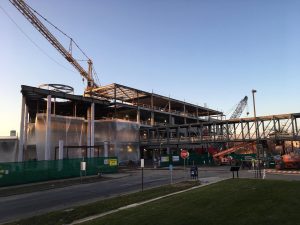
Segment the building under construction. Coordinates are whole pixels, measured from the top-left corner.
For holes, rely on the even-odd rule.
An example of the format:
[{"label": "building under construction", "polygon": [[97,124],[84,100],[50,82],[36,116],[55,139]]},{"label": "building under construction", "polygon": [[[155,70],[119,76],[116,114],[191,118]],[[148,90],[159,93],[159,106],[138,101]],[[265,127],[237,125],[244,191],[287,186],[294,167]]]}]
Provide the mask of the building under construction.
[{"label": "building under construction", "polygon": [[[220,116],[221,112],[181,101],[167,97],[118,84],[113,84],[101,86],[96,83],[98,79],[94,70],[92,61],[70,37],[70,46],[68,51],[39,19],[41,17],[57,30],[63,32],[34,10],[23,0],[9,0],[12,4],[49,42],[79,73],[87,83],[87,87],[83,96],[74,95],[72,88],[66,85],[51,84],[38,87],[21,86],[22,99],[21,122],[18,145],[16,145],[17,139],[9,140],[13,150],[3,152],[8,140],[1,141],[0,148],[0,154],[6,154],[8,161],[45,160],[86,157],[91,158],[99,156],[117,156],[120,162],[132,160],[137,161],[140,157],[139,139],[140,139],[139,131],[141,127],[149,127],[193,123],[207,120],[213,116]],[[88,70],[84,69],[72,54],[72,44],[83,53],[88,64]]]},{"label": "building under construction", "polygon": [[17,157],[17,161],[30,160],[48,160],[68,158],[93,157],[102,156],[118,156],[119,162],[134,161],[138,161],[140,157],[139,138],[140,138],[139,131],[140,127],[149,127],[186,124],[206,121],[210,118],[221,116],[221,112],[145,91],[140,90],[114,83],[106,86],[102,86],[97,89],[97,96],[84,97],[72,94],[71,88],[63,85],[48,85],[40,88],[25,86],[21,86],[22,100],[21,124]]},{"label": "building under construction", "polygon": [[[220,164],[230,162],[227,155],[240,150],[244,153],[257,153],[250,158],[257,158],[257,171],[260,171],[261,159],[268,162],[268,142],[274,145],[273,149],[281,145],[280,155],[284,155],[278,161],[279,168],[300,168],[300,130],[298,126],[300,122],[300,113],[277,115],[262,117],[256,117],[254,94],[257,90],[252,90],[254,109],[254,117],[238,119],[247,104],[248,96],[243,97],[229,120],[222,120],[222,112],[160,95],[114,83],[106,86],[101,86],[93,67],[93,62],[81,49],[73,39],[28,5],[22,0],[9,0],[12,4],[80,74],[87,84],[83,96],[74,95],[73,88],[66,85],[50,84],[37,87],[21,86],[22,100],[21,120],[19,136],[0,138],[0,162],[27,162],[21,163],[3,163],[0,171],[1,185],[8,185],[32,182],[32,176],[37,181],[78,176],[77,169],[87,171],[81,167],[88,160],[88,174],[93,175],[105,171],[103,165],[116,167],[118,163],[138,162],[140,158],[157,160],[166,164],[173,163],[179,163],[180,148],[187,148],[195,156],[191,155],[192,163],[201,164],[216,162]],[[68,51],[37,17],[43,18],[47,23],[70,39]],[[75,59],[72,54],[72,47],[77,47],[84,56],[88,66],[87,70],[79,63],[83,60]],[[285,143],[290,142],[289,148]],[[26,167],[29,171],[34,173],[27,173]]]},{"label": "building under construction", "polygon": [[[224,143],[234,141],[264,141],[271,139],[276,142],[286,140],[294,141],[300,139],[298,126],[299,114],[293,114],[274,116],[266,118],[257,118],[254,109],[254,118],[239,121],[231,120],[239,117],[247,103],[247,96],[241,101],[229,121],[222,121],[222,112],[188,103],[157,94],[144,91],[118,84],[113,84],[102,86],[97,84],[98,79],[94,70],[92,61],[73,40],[22,0],[9,0],[13,5],[79,73],[86,82],[87,86],[83,96],[74,95],[72,87],[55,84],[44,85],[38,88],[26,86],[21,86],[22,99],[21,122],[19,140],[15,137],[0,140],[0,160],[13,161],[67,159],[83,157],[87,158],[117,156],[120,162],[133,161],[138,161],[144,150],[140,151],[141,136],[143,143],[157,147],[157,146],[167,154],[171,153],[170,142],[177,146],[177,150],[183,136],[187,139],[187,144],[203,145],[206,139],[207,144],[219,142]],[[70,39],[69,51],[68,51],[37,17],[41,17],[50,25]],[[72,44],[81,51],[86,58],[88,69],[84,69],[77,59],[72,56]],[[256,91],[252,90],[253,98]],[[162,149],[163,145],[167,149]]]}]

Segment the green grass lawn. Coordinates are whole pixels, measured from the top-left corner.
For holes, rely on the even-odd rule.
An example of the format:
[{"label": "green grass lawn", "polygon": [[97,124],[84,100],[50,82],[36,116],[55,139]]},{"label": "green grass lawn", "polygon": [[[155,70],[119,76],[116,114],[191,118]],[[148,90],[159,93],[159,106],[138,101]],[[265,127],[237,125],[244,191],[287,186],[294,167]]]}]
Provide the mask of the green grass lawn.
[{"label": "green grass lawn", "polygon": [[250,179],[231,179],[222,182],[170,197],[135,208],[125,210],[84,224],[95,225],[105,224],[108,225],[118,225],[122,224],[135,225],[163,225],[235,225],[295,225],[300,224],[300,182],[294,181],[256,180]]}]

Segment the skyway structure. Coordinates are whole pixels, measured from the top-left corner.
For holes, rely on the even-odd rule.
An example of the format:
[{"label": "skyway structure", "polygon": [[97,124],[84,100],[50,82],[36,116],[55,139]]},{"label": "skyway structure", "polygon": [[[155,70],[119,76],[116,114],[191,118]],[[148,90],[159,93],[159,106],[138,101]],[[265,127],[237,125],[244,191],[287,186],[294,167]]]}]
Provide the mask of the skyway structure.
[{"label": "skyway structure", "polygon": [[174,146],[195,145],[207,143],[241,142],[251,142],[259,140],[270,140],[279,141],[283,140],[292,141],[300,141],[300,113],[296,113],[292,114],[286,114],[267,116],[235,119],[223,120],[216,120],[198,123],[179,125],[154,127],[148,128],[140,128],[140,140],[141,146],[153,147],[164,146],[169,147]]}]

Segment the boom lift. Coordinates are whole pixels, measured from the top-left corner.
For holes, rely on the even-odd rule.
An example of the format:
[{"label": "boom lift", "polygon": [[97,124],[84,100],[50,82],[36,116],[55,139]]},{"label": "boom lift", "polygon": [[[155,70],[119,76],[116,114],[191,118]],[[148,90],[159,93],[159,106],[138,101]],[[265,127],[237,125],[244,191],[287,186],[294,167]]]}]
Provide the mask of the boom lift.
[{"label": "boom lift", "polygon": [[95,88],[100,86],[95,83],[93,76],[93,64],[92,60],[87,57],[88,58],[87,63],[88,61],[88,71],[85,70],[77,61],[72,55],[71,49],[70,47],[70,51],[67,51],[63,46],[57,39],[46,27],[37,17],[34,13],[31,7],[27,4],[26,4],[24,0],[9,0],[25,17],[46,39],[50,42],[67,61],[71,63],[80,74],[83,78],[87,80],[87,86],[86,90],[91,90]]},{"label": "boom lift", "polygon": [[217,153],[213,155],[213,158],[215,162],[219,165],[226,164],[230,164],[231,162],[231,158],[230,160],[227,156],[226,158],[225,156],[238,150],[244,148],[253,148],[254,143],[250,142],[248,143],[242,143],[234,146],[230,148]]}]

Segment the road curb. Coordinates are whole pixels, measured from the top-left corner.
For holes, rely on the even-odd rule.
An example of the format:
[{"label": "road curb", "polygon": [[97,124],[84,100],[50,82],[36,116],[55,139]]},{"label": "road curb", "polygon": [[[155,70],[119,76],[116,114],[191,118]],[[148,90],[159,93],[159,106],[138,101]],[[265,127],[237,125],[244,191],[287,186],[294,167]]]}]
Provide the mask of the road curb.
[{"label": "road curb", "polygon": [[230,178],[217,178],[219,179],[214,179],[214,180],[210,182],[204,179],[203,178],[204,183],[198,186],[192,187],[185,190],[180,191],[172,193],[162,196],[151,199],[137,203],[135,203],[112,210],[106,212],[91,216],[81,219],[73,221],[70,225],[74,225],[79,224],[86,222],[103,217],[104,216],[118,212],[128,209],[143,205],[149,203],[165,198],[175,195],[190,191],[196,189],[200,188],[213,184],[217,183],[221,181],[229,179]]}]

